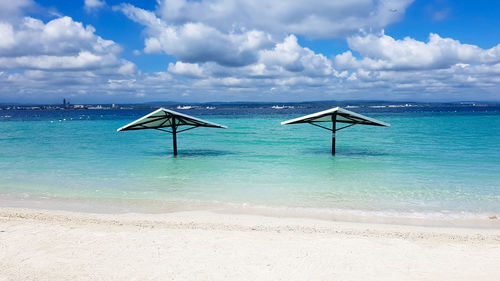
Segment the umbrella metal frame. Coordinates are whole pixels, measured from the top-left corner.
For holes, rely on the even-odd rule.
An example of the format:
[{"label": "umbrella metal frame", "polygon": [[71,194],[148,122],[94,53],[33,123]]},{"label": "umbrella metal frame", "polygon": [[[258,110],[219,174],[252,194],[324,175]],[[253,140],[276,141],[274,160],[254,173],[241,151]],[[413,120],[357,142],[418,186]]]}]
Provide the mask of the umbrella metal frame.
[{"label": "umbrella metal frame", "polygon": [[[360,124],[368,125],[381,126],[391,126],[388,124],[353,112],[341,108],[337,107],[338,108],[334,108],[313,114],[286,121],[281,123],[282,125],[304,123],[309,124],[328,130],[332,132],[332,146],[331,151],[332,155],[336,155],[336,132],[349,127]],[[314,121],[315,119],[319,119],[327,116],[331,114],[331,118],[332,128],[329,128],[316,123],[324,123],[327,121]],[[337,129],[336,124],[337,122],[344,123],[352,123],[345,126]],[[343,118],[348,120],[338,121],[337,116],[341,116]]]},{"label": "umbrella metal frame", "polygon": [[[173,152],[174,156],[178,156],[177,143],[177,134],[183,132],[196,128],[201,127],[223,128],[227,128],[227,127],[206,121],[197,118],[173,111],[161,108],[160,109],[145,116],[117,130],[120,131],[149,129],[153,129],[164,132],[171,133],[173,142]],[[154,127],[149,127],[144,125],[159,121],[161,120],[165,120]],[[161,116],[153,116],[158,111],[163,111],[165,115]],[[186,129],[178,130],[178,129],[179,126],[192,126]],[[133,124],[143,119],[151,119],[141,123]],[[169,126],[163,126],[168,123],[170,120]],[[164,128],[169,128],[170,126],[171,130],[163,129]]]}]

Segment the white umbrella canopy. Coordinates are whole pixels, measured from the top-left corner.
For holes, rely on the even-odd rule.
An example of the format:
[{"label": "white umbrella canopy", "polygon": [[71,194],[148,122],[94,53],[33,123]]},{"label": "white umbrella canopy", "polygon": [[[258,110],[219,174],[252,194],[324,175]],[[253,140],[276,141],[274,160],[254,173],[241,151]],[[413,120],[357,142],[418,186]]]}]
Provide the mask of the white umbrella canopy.
[{"label": "white umbrella canopy", "polygon": [[[173,137],[173,149],[174,155],[177,155],[177,143],[176,134],[182,132],[199,127],[224,128],[228,127],[221,125],[184,114],[171,110],[163,108],[160,108],[116,130],[119,131],[127,131],[134,130],[153,129],[171,133]],[[179,130],[180,126],[187,126],[187,128]]]},{"label": "white umbrella canopy", "polygon": [[228,127],[221,125],[184,114],[172,110],[161,108],[144,116],[116,130],[118,131],[137,130],[145,129],[149,129],[172,128],[174,124],[175,127],[184,126],[203,127],[224,128]]},{"label": "white umbrella canopy", "polygon": [[[335,155],[335,143],[336,131],[337,131],[356,125],[365,125],[380,126],[389,127],[390,124],[353,112],[339,107],[335,107],[330,109],[315,113],[293,119],[281,122],[282,125],[297,124],[305,123],[309,124],[328,130],[332,131],[332,155]],[[328,128],[316,123],[323,123],[325,122],[332,122],[332,128]],[[339,123],[346,123],[350,125],[348,125],[337,129],[336,126],[337,121]]]},{"label": "white umbrella canopy", "polygon": [[335,113],[336,117],[336,122],[366,125],[383,126],[389,127],[391,125],[389,124],[357,113],[339,107],[335,107],[330,109],[308,115],[285,121],[280,123],[283,125],[303,123],[320,122],[332,122],[332,117]]}]

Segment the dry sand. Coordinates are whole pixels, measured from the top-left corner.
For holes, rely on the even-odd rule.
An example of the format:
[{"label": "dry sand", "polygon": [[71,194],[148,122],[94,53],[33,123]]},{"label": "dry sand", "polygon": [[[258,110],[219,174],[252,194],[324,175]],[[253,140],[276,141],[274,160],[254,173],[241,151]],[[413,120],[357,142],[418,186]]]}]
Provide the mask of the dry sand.
[{"label": "dry sand", "polygon": [[336,222],[323,220],[269,217],[253,215],[226,214],[198,211],[161,214],[125,214],[111,215],[0,208],[0,280],[482,280],[500,280],[500,229],[446,228]]}]

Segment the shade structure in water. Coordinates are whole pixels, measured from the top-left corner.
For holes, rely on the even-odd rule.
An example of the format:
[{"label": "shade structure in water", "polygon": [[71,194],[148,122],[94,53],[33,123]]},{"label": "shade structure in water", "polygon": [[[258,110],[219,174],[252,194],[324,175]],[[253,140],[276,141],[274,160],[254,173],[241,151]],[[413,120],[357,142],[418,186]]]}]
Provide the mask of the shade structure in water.
[{"label": "shade structure in water", "polygon": [[[356,125],[365,125],[380,126],[389,127],[390,124],[353,112],[339,107],[335,107],[330,109],[315,113],[293,119],[281,122],[282,125],[295,124],[305,123],[309,124],[328,130],[332,131],[332,155],[335,155],[335,145],[336,131],[337,131]],[[318,124],[316,123],[323,123],[326,122],[332,122],[332,129]],[[341,123],[345,123],[350,124],[340,128],[336,128],[336,122]]]},{"label": "shade structure in water", "polygon": [[[228,127],[207,121],[171,110],[163,108],[159,108],[159,109],[144,116],[116,130],[119,131],[138,130],[147,129],[153,129],[171,133],[173,138],[173,154],[177,156],[177,141],[176,134],[199,127],[224,128]],[[179,130],[181,126],[187,126],[187,128]]]}]

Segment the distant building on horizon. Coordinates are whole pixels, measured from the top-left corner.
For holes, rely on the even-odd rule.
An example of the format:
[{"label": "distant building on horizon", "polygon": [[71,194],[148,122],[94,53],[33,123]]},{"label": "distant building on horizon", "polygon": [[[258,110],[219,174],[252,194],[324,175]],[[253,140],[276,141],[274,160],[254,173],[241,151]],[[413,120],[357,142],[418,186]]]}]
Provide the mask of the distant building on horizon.
[{"label": "distant building on horizon", "polygon": [[70,102],[68,101],[64,98],[63,101],[63,108],[66,109],[70,108]]}]

